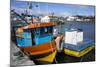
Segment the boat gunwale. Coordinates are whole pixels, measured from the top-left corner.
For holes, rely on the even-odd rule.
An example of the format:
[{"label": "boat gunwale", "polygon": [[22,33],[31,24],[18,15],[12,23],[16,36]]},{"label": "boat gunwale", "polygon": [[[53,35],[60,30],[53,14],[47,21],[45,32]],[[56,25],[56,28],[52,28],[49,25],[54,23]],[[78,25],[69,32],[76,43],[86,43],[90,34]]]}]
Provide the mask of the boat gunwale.
[{"label": "boat gunwale", "polygon": [[[41,55],[41,54],[46,54],[46,53],[49,53],[55,51],[58,48],[56,47],[56,42],[54,40],[50,42],[48,42],[38,45],[37,46],[35,45],[35,46],[30,46],[30,47],[23,47],[21,48],[21,47],[18,48],[22,49],[23,52],[26,54],[28,54],[28,55]],[[44,47],[47,47],[47,48],[44,48]],[[42,49],[39,49],[39,48],[42,48]],[[42,51],[39,51],[42,50]],[[38,48],[38,49],[37,48]]]}]

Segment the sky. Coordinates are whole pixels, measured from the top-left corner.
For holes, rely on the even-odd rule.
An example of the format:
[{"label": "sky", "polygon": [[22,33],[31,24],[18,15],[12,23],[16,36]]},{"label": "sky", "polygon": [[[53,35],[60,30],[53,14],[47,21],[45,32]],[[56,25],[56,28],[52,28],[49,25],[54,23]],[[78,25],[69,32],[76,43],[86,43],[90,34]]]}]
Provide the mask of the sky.
[{"label": "sky", "polygon": [[[51,15],[51,13],[54,13],[55,16],[71,16],[75,15],[90,16],[95,16],[95,6],[85,5],[81,5],[69,4],[65,4],[51,3],[36,2],[32,2],[32,10],[30,12],[31,14],[36,15],[42,15],[40,14],[45,15]],[[16,12],[21,13],[25,12],[25,11],[28,7],[28,3],[26,2],[19,1],[11,0],[11,9],[15,9]]]}]

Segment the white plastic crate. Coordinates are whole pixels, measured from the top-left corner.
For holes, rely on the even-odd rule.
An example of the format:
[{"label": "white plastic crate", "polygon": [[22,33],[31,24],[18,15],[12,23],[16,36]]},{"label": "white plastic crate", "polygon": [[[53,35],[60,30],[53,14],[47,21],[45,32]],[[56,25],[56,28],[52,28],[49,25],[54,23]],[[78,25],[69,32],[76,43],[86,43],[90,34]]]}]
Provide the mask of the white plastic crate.
[{"label": "white plastic crate", "polygon": [[83,32],[82,31],[72,30],[68,30],[70,31],[66,31],[65,34],[65,43],[76,45],[80,42],[84,41],[83,40]]}]

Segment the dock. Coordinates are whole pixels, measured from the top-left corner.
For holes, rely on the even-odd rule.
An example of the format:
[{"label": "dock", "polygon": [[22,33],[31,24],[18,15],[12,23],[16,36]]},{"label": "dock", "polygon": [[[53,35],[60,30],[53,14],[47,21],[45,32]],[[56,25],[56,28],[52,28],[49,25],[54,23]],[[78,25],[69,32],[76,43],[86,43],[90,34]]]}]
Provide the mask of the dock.
[{"label": "dock", "polygon": [[35,65],[35,63],[31,60],[30,60],[28,56],[24,55],[20,50],[15,44],[16,43],[11,42],[11,51],[10,56],[11,54],[10,60],[11,58],[10,62],[11,66],[24,66],[22,65],[26,66],[31,65]]}]

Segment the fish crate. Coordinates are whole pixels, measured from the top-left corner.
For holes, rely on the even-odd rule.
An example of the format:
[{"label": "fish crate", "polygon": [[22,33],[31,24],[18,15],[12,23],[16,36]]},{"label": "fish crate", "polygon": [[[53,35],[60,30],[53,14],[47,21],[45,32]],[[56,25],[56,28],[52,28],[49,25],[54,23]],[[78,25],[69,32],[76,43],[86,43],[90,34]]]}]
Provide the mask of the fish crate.
[{"label": "fish crate", "polygon": [[83,40],[83,31],[82,30],[74,29],[68,29],[70,30],[66,30],[65,33],[65,43],[74,44],[72,45],[77,45],[79,43],[77,42],[82,42]]}]

